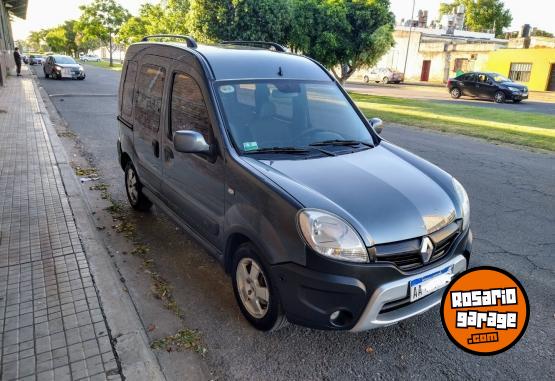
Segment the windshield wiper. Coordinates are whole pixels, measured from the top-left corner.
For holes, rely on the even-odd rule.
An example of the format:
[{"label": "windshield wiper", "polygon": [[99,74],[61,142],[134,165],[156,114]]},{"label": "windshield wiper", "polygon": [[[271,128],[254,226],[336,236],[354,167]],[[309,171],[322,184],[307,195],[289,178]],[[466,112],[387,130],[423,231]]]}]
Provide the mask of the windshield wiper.
[{"label": "windshield wiper", "polygon": [[370,143],[357,140],[347,140],[336,139],[332,140],[328,140],[312,143],[308,145],[311,146],[324,146],[328,145],[339,146],[346,146],[363,145],[369,147],[374,147],[374,145]]},{"label": "windshield wiper", "polygon": [[273,153],[292,154],[306,154],[310,152],[309,150],[301,148],[293,147],[262,147],[264,148],[259,148],[254,150],[246,151],[244,151],[244,154],[269,153]]}]

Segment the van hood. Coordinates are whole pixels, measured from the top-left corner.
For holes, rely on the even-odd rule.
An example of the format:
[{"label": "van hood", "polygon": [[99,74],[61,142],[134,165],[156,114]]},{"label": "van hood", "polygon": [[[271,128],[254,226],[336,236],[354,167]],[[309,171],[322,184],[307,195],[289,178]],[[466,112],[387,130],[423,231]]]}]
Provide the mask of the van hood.
[{"label": "van hood", "polygon": [[420,237],[439,229],[454,220],[456,216],[455,198],[450,176],[433,165],[399,148],[389,144],[390,150],[383,142],[377,147],[351,154],[303,160],[257,160],[251,156],[243,158],[301,203],[304,207],[321,209],[337,214],[351,223],[363,238],[368,246]]}]

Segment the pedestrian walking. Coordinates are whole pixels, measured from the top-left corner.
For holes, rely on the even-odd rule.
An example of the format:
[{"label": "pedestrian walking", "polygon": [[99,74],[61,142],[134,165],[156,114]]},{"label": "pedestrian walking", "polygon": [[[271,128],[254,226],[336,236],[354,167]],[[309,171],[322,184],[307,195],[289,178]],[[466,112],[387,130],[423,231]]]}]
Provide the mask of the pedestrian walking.
[{"label": "pedestrian walking", "polygon": [[15,47],[14,54],[14,58],[16,66],[17,76],[21,76],[21,56],[19,52],[19,48],[17,47]]}]

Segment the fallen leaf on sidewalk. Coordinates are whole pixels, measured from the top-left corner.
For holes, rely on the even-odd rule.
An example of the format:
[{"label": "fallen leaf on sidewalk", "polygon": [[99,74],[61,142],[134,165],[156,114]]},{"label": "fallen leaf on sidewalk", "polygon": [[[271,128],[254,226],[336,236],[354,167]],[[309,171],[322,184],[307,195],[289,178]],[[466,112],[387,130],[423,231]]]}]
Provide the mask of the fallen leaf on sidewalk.
[{"label": "fallen leaf on sidewalk", "polygon": [[374,349],[370,346],[369,346],[365,349],[366,353],[370,353],[369,354],[374,352]]},{"label": "fallen leaf on sidewalk", "polygon": [[151,332],[155,330],[156,328],[157,327],[153,324],[150,324],[147,328],[149,332]]}]

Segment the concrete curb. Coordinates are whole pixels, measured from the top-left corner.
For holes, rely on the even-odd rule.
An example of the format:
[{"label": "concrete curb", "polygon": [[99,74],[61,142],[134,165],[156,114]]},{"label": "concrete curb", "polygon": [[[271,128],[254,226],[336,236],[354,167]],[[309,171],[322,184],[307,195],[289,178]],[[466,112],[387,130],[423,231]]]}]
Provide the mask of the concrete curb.
[{"label": "concrete curb", "polygon": [[51,110],[56,110],[48,99],[44,101],[34,75],[31,75],[39,109],[41,113],[43,127],[52,147],[78,230],[101,302],[111,335],[115,342],[115,347],[121,366],[124,378],[131,380],[165,380],[158,361],[150,349],[149,342],[136,309],[128,293],[124,291],[119,274],[101,240],[97,235],[91,213],[81,186],[70,165],[64,148],[56,132],[45,105],[46,101],[52,105]]}]

